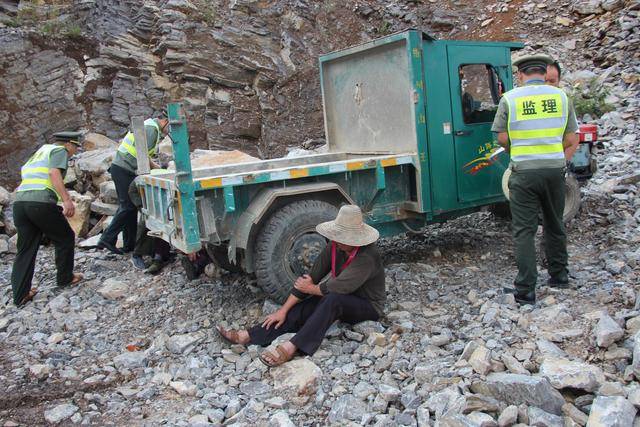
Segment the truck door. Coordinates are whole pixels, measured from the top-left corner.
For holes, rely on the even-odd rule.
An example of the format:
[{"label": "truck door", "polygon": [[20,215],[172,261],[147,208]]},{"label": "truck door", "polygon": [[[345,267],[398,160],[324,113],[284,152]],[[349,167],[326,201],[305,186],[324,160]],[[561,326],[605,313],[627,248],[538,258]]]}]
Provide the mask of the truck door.
[{"label": "truck door", "polygon": [[509,157],[507,153],[496,153],[500,146],[491,131],[491,127],[501,95],[511,84],[511,72],[509,64],[509,50],[497,47],[462,45],[451,45],[447,47],[452,115],[452,131],[454,136],[458,201],[462,204],[481,204],[483,199],[490,199],[502,196],[501,185],[502,174],[508,165]]}]

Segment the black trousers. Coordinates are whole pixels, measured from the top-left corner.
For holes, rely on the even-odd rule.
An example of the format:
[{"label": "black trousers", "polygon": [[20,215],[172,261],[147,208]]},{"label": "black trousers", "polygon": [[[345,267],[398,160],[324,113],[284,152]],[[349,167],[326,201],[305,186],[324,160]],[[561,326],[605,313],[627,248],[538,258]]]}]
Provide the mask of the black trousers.
[{"label": "black trousers", "polygon": [[508,182],[510,193],[510,208],[512,216],[512,226],[518,272],[514,283],[519,292],[529,292],[535,290],[538,275],[536,258],[535,237],[538,226],[538,212],[542,209],[545,248],[548,264],[548,272],[552,278],[564,282],[568,281],[568,258],[565,227],[562,218],[565,201],[565,183],[564,170],[559,168],[514,171],[510,177]]},{"label": "black trousers", "polygon": [[119,206],[110,224],[101,236],[101,240],[114,245],[116,244],[118,235],[122,230],[124,247],[125,251],[129,251],[134,249],[136,240],[137,220],[137,211],[136,207],[131,200],[129,194],[129,187],[135,178],[135,174],[117,165],[111,165],[109,170],[115,185]]},{"label": "black trousers", "polygon": [[18,232],[17,253],[11,275],[11,282],[13,293],[14,303],[18,305],[29,292],[34,273],[36,257],[43,235],[50,239],[55,244],[55,261],[57,272],[56,282],[58,286],[68,285],[73,279],[75,234],[62,213],[62,208],[52,203],[36,202],[18,202],[14,203],[13,210],[14,222]]},{"label": "black trousers", "polygon": [[298,303],[288,312],[285,322],[277,329],[273,325],[269,329],[263,328],[260,323],[248,330],[251,343],[263,346],[267,346],[279,336],[286,333],[297,332],[291,341],[296,346],[298,350],[308,355],[314,354],[321,344],[326,332],[337,319],[352,324],[368,320],[377,320],[379,315],[369,301],[359,296],[330,293],[323,297],[315,296],[306,299]]},{"label": "black trousers", "polygon": [[168,260],[170,253],[170,244],[159,238],[150,236],[147,234],[149,230],[146,227],[144,219],[141,219],[137,225],[137,236],[135,246],[133,252],[134,256],[146,256],[158,257],[164,261]]}]

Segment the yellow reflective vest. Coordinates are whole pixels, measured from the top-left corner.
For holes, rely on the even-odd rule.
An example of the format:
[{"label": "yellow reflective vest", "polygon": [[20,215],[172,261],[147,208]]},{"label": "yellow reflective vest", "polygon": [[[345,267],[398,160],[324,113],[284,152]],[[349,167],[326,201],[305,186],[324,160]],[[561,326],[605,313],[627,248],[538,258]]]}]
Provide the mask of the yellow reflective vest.
[{"label": "yellow reflective vest", "polygon": [[511,161],[518,166],[533,162],[546,167],[565,167],[565,161],[563,145],[563,137],[568,121],[568,112],[569,106],[567,96],[562,90],[552,86],[540,84],[516,88],[504,94],[508,107],[508,134],[510,141]]},{"label": "yellow reflective vest", "polygon": [[[121,141],[121,143],[118,148],[118,151],[124,154],[128,153],[132,156],[137,159],[137,152],[135,146],[135,138],[133,132],[129,131]],[[149,155],[152,156],[155,154],[160,138],[161,133],[158,125],[154,119],[146,119],[144,122],[144,126],[154,126],[157,132],[156,140],[153,146],[149,151]]]},{"label": "yellow reflective vest", "polygon": [[51,153],[55,150],[66,150],[62,146],[50,144],[45,144],[37,150],[21,169],[21,183],[17,189],[18,192],[24,191],[41,190],[50,190],[54,192],[59,200],[61,200],[60,196],[54,188],[49,175],[50,167],[50,159]]}]

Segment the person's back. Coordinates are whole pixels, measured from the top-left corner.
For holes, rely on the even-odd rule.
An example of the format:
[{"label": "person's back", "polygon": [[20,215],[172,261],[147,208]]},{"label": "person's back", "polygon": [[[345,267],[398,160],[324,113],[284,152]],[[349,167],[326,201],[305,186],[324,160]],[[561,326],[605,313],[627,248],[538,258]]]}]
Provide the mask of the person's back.
[{"label": "person's back", "polygon": [[530,84],[510,90],[503,95],[508,105],[508,132],[510,143],[511,160],[518,170],[530,169],[561,168],[565,166],[565,158],[563,144],[563,138],[568,119],[568,99],[566,95],[561,89],[545,84]]},{"label": "person's back", "polygon": [[518,68],[518,80],[524,85],[503,94],[491,129],[497,133],[498,143],[511,152],[511,158],[509,183],[510,206],[518,272],[514,281],[515,289],[504,288],[506,292],[513,292],[517,302],[527,304],[535,303],[535,292],[537,273],[534,238],[538,224],[538,212],[542,211],[545,240],[545,249],[549,263],[550,285],[560,287],[568,287],[566,236],[561,216],[564,209],[565,165],[576,150],[578,141],[576,134],[577,124],[571,102],[561,89],[545,84],[547,68],[553,60],[545,55],[530,55],[513,62]]}]

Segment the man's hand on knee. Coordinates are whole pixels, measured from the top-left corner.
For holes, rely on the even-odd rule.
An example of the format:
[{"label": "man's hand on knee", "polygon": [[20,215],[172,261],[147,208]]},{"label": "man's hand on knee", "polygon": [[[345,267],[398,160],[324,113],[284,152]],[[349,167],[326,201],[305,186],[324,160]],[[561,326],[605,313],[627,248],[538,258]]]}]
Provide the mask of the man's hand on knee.
[{"label": "man's hand on knee", "polygon": [[268,329],[273,325],[275,325],[275,329],[277,329],[283,324],[286,319],[287,312],[281,309],[280,309],[275,312],[267,316],[266,317],[262,325],[263,328]]}]

